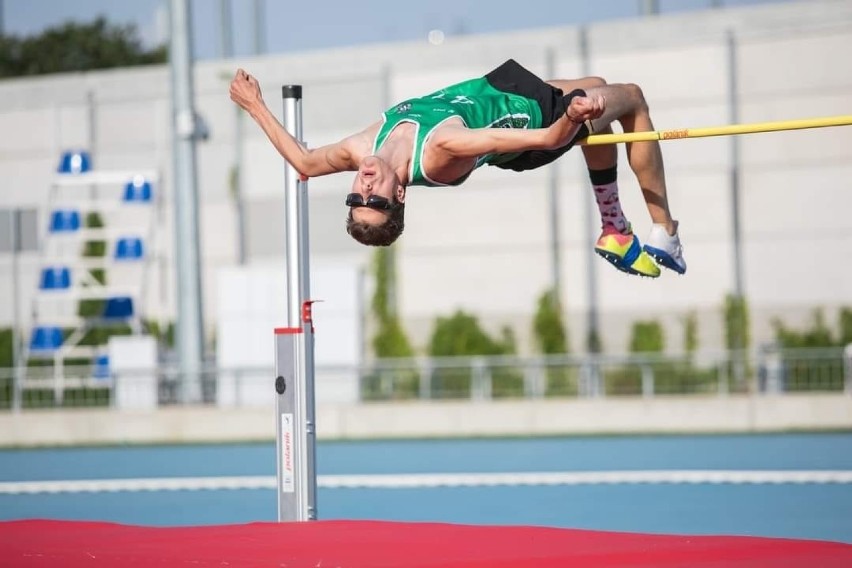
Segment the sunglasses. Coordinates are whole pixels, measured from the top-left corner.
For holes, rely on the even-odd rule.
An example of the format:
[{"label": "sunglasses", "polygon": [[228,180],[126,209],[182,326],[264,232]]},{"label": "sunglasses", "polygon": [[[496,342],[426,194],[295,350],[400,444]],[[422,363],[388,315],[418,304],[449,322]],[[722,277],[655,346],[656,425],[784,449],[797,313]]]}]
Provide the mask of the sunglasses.
[{"label": "sunglasses", "polygon": [[357,193],[351,193],[346,196],[345,204],[350,207],[366,207],[377,210],[389,210],[393,208],[393,203],[388,199],[384,197],[374,195],[370,195],[365,202],[362,195]]}]

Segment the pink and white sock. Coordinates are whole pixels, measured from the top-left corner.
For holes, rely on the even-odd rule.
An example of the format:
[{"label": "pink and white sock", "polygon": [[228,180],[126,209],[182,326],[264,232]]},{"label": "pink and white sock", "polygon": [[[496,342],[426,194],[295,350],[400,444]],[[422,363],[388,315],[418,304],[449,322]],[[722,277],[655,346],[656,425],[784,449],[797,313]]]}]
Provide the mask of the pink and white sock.
[{"label": "pink and white sock", "polygon": [[623,212],[619,199],[617,182],[613,181],[611,183],[593,186],[594,193],[601,217],[602,225],[605,231],[608,225],[622,233],[626,233],[629,229],[629,224]]}]

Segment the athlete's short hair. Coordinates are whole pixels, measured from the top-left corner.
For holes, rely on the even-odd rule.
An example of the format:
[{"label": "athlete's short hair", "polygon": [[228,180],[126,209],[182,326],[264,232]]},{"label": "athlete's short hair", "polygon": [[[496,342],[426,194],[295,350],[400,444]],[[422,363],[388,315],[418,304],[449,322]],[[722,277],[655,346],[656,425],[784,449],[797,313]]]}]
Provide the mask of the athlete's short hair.
[{"label": "athlete's short hair", "polygon": [[355,240],[365,245],[374,246],[389,246],[394,243],[404,230],[404,204],[393,198],[393,202],[386,219],[383,223],[376,224],[354,221],[351,208],[347,217],[346,226],[347,233],[351,235]]}]

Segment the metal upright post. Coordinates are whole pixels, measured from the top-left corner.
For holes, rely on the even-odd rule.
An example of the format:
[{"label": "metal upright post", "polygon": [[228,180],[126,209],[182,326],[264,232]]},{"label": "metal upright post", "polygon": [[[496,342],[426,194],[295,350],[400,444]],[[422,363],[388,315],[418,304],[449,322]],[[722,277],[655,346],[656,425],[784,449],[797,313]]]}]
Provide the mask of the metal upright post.
[{"label": "metal upright post", "polygon": [[[307,183],[300,180],[298,172],[291,165],[285,164],[285,203],[287,319],[286,327],[276,329],[275,386],[276,398],[278,521],[304,521],[317,519],[315,449],[316,441],[314,384],[314,333],[311,312],[309,267]],[[282,88],[284,107],[283,123],[286,130],[298,141],[302,138],[301,104],[302,90],[300,85],[289,85]]]}]

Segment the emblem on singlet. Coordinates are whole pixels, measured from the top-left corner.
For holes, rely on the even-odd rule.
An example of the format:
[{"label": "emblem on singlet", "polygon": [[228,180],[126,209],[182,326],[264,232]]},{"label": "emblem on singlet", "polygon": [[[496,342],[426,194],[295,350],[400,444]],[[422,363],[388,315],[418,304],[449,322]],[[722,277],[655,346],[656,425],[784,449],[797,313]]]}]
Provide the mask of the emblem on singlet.
[{"label": "emblem on singlet", "polygon": [[502,128],[525,129],[530,122],[530,116],[526,114],[514,114],[510,115],[506,115],[493,122],[488,126],[491,128]]}]

